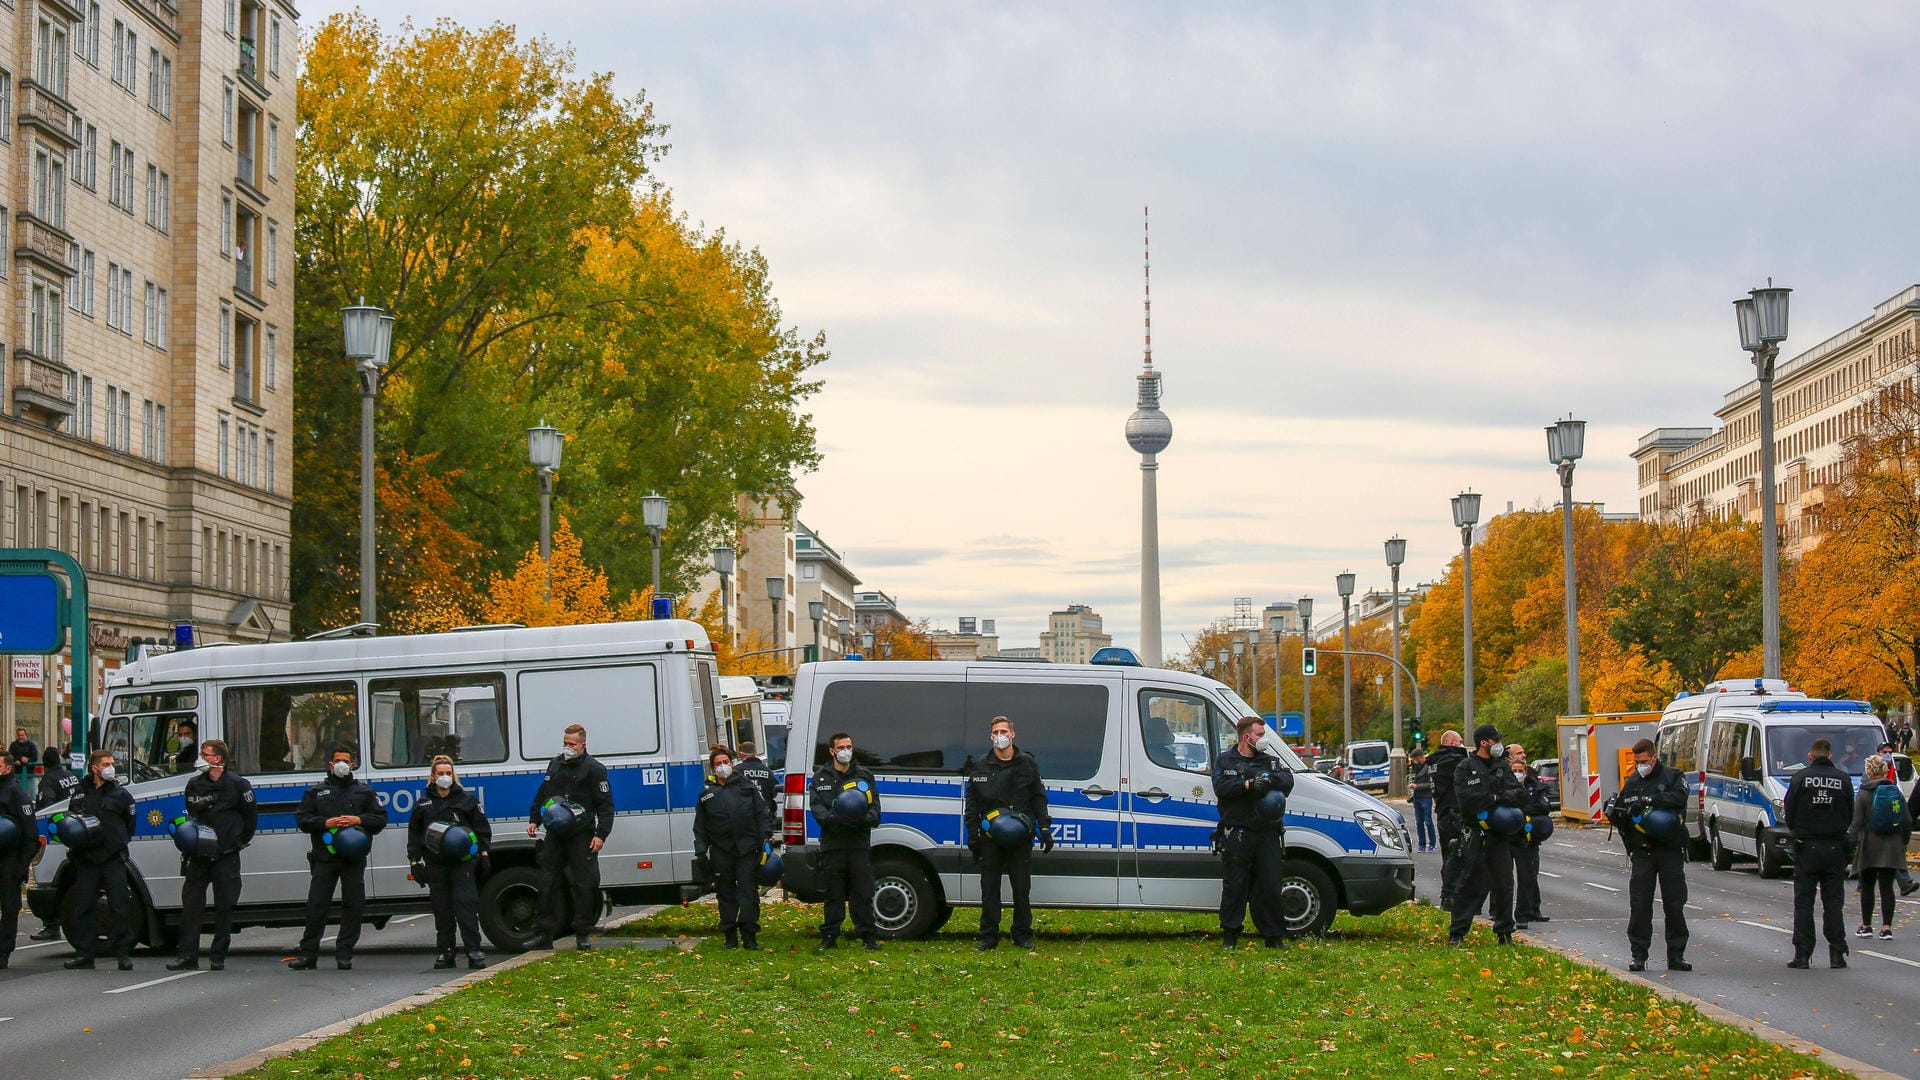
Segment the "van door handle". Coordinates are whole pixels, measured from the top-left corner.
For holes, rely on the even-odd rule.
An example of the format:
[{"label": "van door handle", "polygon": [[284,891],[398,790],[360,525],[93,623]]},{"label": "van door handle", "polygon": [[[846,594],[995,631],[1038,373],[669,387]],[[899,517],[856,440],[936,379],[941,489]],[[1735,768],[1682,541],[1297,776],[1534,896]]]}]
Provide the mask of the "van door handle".
[{"label": "van door handle", "polygon": [[1150,801],[1169,798],[1171,794],[1156,787],[1144,791],[1136,792],[1136,796]]},{"label": "van door handle", "polygon": [[1115,792],[1095,785],[1081,789],[1081,794],[1095,799],[1104,798],[1115,794]]}]

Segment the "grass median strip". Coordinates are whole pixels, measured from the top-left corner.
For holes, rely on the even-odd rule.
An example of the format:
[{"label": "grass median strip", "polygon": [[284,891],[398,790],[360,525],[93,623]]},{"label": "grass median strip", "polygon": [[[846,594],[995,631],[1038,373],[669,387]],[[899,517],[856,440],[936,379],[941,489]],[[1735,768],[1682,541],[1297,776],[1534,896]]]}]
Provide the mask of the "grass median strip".
[{"label": "grass median strip", "polygon": [[1174,913],[1040,912],[1040,949],[974,953],[971,910],[930,941],[816,953],[818,906],[766,904],[761,953],[722,950],[713,906],[697,903],[622,927],[623,935],[703,938],[695,950],[615,948],[562,953],[261,1067],[247,1077],[765,1077],[795,1075],[921,1078],[959,1073],[998,1077],[1166,1076],[1210,1072],[1252,1077],[1838,1077],[1846,1074],[1712,1020],[1630,983],[1530,947],[1499,948],[1479,929],[1466,949],[1446,949],[1444,916],[1426,907],[1402,907],[1380,917],[1340,920],[1325,940],[1224,952],[1207,916]]}]

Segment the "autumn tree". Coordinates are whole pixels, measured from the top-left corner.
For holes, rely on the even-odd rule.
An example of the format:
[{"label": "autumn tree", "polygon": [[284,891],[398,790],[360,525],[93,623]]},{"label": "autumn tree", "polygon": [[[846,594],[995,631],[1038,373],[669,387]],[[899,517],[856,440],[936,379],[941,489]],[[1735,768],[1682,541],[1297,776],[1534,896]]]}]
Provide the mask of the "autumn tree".
[{"label": "autumn tree", "polygon": [[1760,537],[1757,529],[1745,522],[1709,517],[1659,527],[1648,552],[1607,599],[1613,613],[1607,629],[1620,648],[1643,655],[1665,701],[1683,690],[1698,690],[1717,677],[1731,661],[1750,652],[1761,641]]}]

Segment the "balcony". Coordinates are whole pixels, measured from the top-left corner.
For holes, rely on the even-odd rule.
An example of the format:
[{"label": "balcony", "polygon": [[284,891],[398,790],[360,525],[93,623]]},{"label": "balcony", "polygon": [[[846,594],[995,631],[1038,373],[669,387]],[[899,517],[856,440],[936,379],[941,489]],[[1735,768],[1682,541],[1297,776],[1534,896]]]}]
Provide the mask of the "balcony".
[{"label": "balcony", "polygon": [[27,211],[16,211],[16,257],[28,259],[63,279],[76,271],[69,262],[69,250],[72,239],[68,234]]},{"label": "balcony", "polygon": [[14,352],[18,380],[10,389],[14,410],[24,418],[40,420],[50,428],[56,428],[75,413],[75,402],[68,397],[67,380],[70,370],[66,366],[24,348],[16,348]]},{"label": "balcony", "polygon": [[259,97],[263,99],[269,96],[269,91],[259,78],[259,73],[256,44],[254,38],[242,36],[240,40],[240,59],[236,71],[238,78]]},{"label": "balcony", "polygon": [[72,133],[74,110],[68,103],[31,79],[21,79],[20,84],[20,112],[18,118],[20,123],[37,129],[50,139],[69,148],[79,148],[80,142]]}]

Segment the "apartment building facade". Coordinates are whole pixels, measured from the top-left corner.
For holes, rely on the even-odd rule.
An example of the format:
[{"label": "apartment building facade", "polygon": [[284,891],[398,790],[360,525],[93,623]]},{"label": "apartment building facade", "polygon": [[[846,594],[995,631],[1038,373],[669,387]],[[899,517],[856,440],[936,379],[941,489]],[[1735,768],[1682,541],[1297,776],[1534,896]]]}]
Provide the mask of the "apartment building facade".
[{"label": "apartment building facade", "polygon": [[0,0],[0,259],[10,310],[0,335],[0,545],[57,548],[75,556],[90,576],[93,671],[72,679],[63,656],[44,666],[37,686],[19,664],[0,666],[0,696],[11,718],[48,739],[72,694],[98,688],[131,636],[168,636],[176,623],[193,622],[203,641],[255,641],[286,633],[291,485],[294,170],[297,11],[283,0]]},{"label": "apartment building facade", "polygon": [[1039,649],[1042,657],[1052,663],[1087,663],[1097,650],[1112,645],[1112,636],[1104,632],[1102,617],[1087,605],[1073,603],[1063,610],[1049,612],[1048,630],[1041,632]]}]

